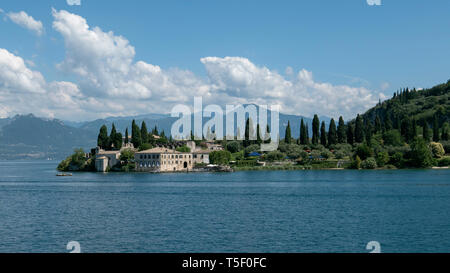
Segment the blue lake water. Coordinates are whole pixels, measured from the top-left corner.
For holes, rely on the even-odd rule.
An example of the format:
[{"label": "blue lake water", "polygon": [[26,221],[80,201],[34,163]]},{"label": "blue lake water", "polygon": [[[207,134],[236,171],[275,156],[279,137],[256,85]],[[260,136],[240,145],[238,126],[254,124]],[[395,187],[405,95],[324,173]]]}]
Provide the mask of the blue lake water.
[{"label": "blue lake water", "polygon": [[79,241],[83,252],[368,252],[365,248],[369,241],[379,241],[383,252],[450,252],[450,170],[328,171],[285,171],[188,174],[116,174],[76,173],[71,177],[56,177],[56,162],[36,162],[0,162],[0,252],[68,252],[65,245],[70,241]]}]

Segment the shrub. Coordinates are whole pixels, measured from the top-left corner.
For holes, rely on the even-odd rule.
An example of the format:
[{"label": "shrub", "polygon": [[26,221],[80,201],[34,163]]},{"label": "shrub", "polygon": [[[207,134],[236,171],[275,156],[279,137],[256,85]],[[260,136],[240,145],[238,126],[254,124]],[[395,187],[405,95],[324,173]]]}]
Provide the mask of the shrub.
[{"label": "shrub", "polygon": [[432,152],[435,158],[440,158],[445,155],[445,151],[442,144],[440,143],[435,142],[431,142],[430,145]]},{"label": "shrub", "polygon": [[184,146],[179,147],[175,150],[182,153],[188,153],[192,150],[190,148],[184,145]]},{"label": "shrub", "polygon": [[279,151],[274,151],[267,154],[267,160],[272,161],[278,161],[283,160],[286,156],[285,154]]},{"label": "shrub", "polygon": [[438,166],[443,167],[445,167],[450,166],[450,158],[448,157],[446,158],[444,158],[438,161]]},{"label": "shrub", "polygon": [[360,159],[364,161],[366,159],[370,157],[372,157],[373,153],[372,149],[368,146],[366,144],[362,144],[358,146],[355,153],[356,156],[359,156]]},{"label": "shrub", "polygon": [[248,155],[254,152],[259,152],[261,148],[260,145],[254,144],[252,145],[251,145],[246,148],[245,147],[244,154],[245,152],[245,157],[246,157],[250,156]]},{"label": "shrub", "polygon": [[129,162],[133,160],[134,160],[135,152],[131,149],[124,149],[121,153],[120,160],[122,161]]},{"label": "shrub", "polygon": [[384,151],[377,153],[376,161],[378,166],[381,167],[382,167],[389,162],[390,159],[389,156],[388,152]]},{"label": "shrub", "polygon": [[342,159],[346,157],[346,155],[344,151],[338,150],[340,151],[336,151],[335,154],[335,158],[338,159]]},{"label": "shrub", "polygon": [[332,155],[332,153],[330,151],[326,150],[322,151],[321,150],[320,156],[326,159],[329,159]]},{"label": "shrub", "polygon": [[441,145],[442,144],[444,149],[446,153],[450,153],[450,141],[441,141]]},{"label": "shrub", "polygon": [[397,166],[395,167],[400,168],[404,166],[404,161],[403,154],[400,152],[395,152],[391,157],[389,163],[392,165]]},{"label": "shrub", "polygon": [[226,149],[232,153],[236,153],[240,151],[240,143],[237,141],[233,141],[228,143],[226,148],[228,148]]},{"label": "shrub", "polygon": [[364,169],[376,169],[378,167],[375,158],[371,157],[368,158],[361,163],[361,167]]},{"label": "shrub", "polygon": [[231,153],[228,151],[212,151],[209,156],[211,164],[222,165],[228,165],[231,159]]},{"label": "shrub", "polygon": [[152,145],[148,143],[143,143],[145,144],[141,144],[139,147],[139,151],[142,151],[152,149]]},{"label": "shrub", "polygon": [[397,130],[392,130],[385,132],[382,137],[385,145],[397,146],[401,146],[403,143],[401,135],[399,131]]},{"label": "shrub", "polygon": [[411,158],[410,162],[413,167],[424,168],[432,166],[434,164],[433,155],[431,149],[424,139],[422,138],[417,138],[411,145],[412,150],[410,154]]}]

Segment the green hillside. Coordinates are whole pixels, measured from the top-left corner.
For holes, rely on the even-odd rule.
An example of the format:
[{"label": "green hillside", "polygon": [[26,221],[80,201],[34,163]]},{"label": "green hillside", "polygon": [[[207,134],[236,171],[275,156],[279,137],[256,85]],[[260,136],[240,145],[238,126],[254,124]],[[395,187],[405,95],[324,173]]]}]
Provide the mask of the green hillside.
[{"label": "green hillside", "polygon": [[392,99],[382,102],[368,111],[363,115],[363,119],[367,119],[375,123],[377,116],[378,116],[383,124],[387,121],[391,120],[393,128],[400,129],[403,120],[415,120],[419,126],[424,126],[426,122],[430,128],[434,128],[436,120],[440,130],[442,130],[443,125],[450,120],[450,79],[446,84],[442,84],[429,89],[421,90],[420,91],[413,89],[412,90],[404,89],[395,93]]}]

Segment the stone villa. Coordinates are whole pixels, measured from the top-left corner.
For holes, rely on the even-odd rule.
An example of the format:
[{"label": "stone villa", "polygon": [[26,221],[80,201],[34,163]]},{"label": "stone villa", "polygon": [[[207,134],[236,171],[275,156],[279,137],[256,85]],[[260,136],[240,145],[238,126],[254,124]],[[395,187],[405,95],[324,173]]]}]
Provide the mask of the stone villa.
[{"label": "stone villa", "polygon": [[192,153],[182,153],[171,149],[163,148],[154,148],[152,149],[143,151],[135,153],[135,170],[139,172],[168,172],[187,171],[192,170],[193,166],[194,166],[193,155]]},{"label": "stone villa", "polygon": [[[168,147],[158,147],[151,149],[138,152],[135,153],[135,170],[139,172],[179,172],[192,170],[196,164],[203,164],[208,165],[210,162],[209,157],[210,151],[219,150],[217,146],[209,147],[205,150],[197,149],[194,141],[187,141],[178,143],[180,145],[185,145],[190,148],[191,152],[185,153],[180,152]],[[112,168],[120,162],[121,151],[105,151],[97,148],[95,152],[96,157],[95,162],[95,167],[98,172],[105,172]],[[124,146],[121,150],[132,148],[133,147]]]}]

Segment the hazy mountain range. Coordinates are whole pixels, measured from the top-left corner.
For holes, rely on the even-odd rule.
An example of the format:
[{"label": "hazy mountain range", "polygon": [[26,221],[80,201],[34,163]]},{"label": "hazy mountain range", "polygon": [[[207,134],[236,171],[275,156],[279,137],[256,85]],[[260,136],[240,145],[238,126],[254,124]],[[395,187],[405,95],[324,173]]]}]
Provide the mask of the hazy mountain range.
[{"label": "hazy mountain range", "polygon": [[[12,118],[0,119],[0,160],[25,159],[61,159],[67,156],[76,148],[84,148],[87,152],[91,148],[95,147],[98,133],[101,126],[105,124],[110,131],[113,122],[118,130],[124,134],[126,128],[128,127],[131,134],[131,123],[134,118],[139,126],[144,120],[151,131],[156,125],[160,133],[163,129],[166,135],[170,135],[171,127],[174,121],[178,119],[165,114],[150,114],[137,116],[123,117],[112,117],[92,121],[78,122],[63,121],[55,119],[50,119],[40,118],[30,114],[28,115],[18,115]],[[299,136],[301,116],[287,115],[280,113],[280,137],[283,139],[288,120],[291,124],[292,135],[298,139]],[[308,124],[310,131],[312,119],[303,117]],[[321,117],[328,125],[330,118],[325,117]],[[210,118],[203,118],[205,124]]]}]

